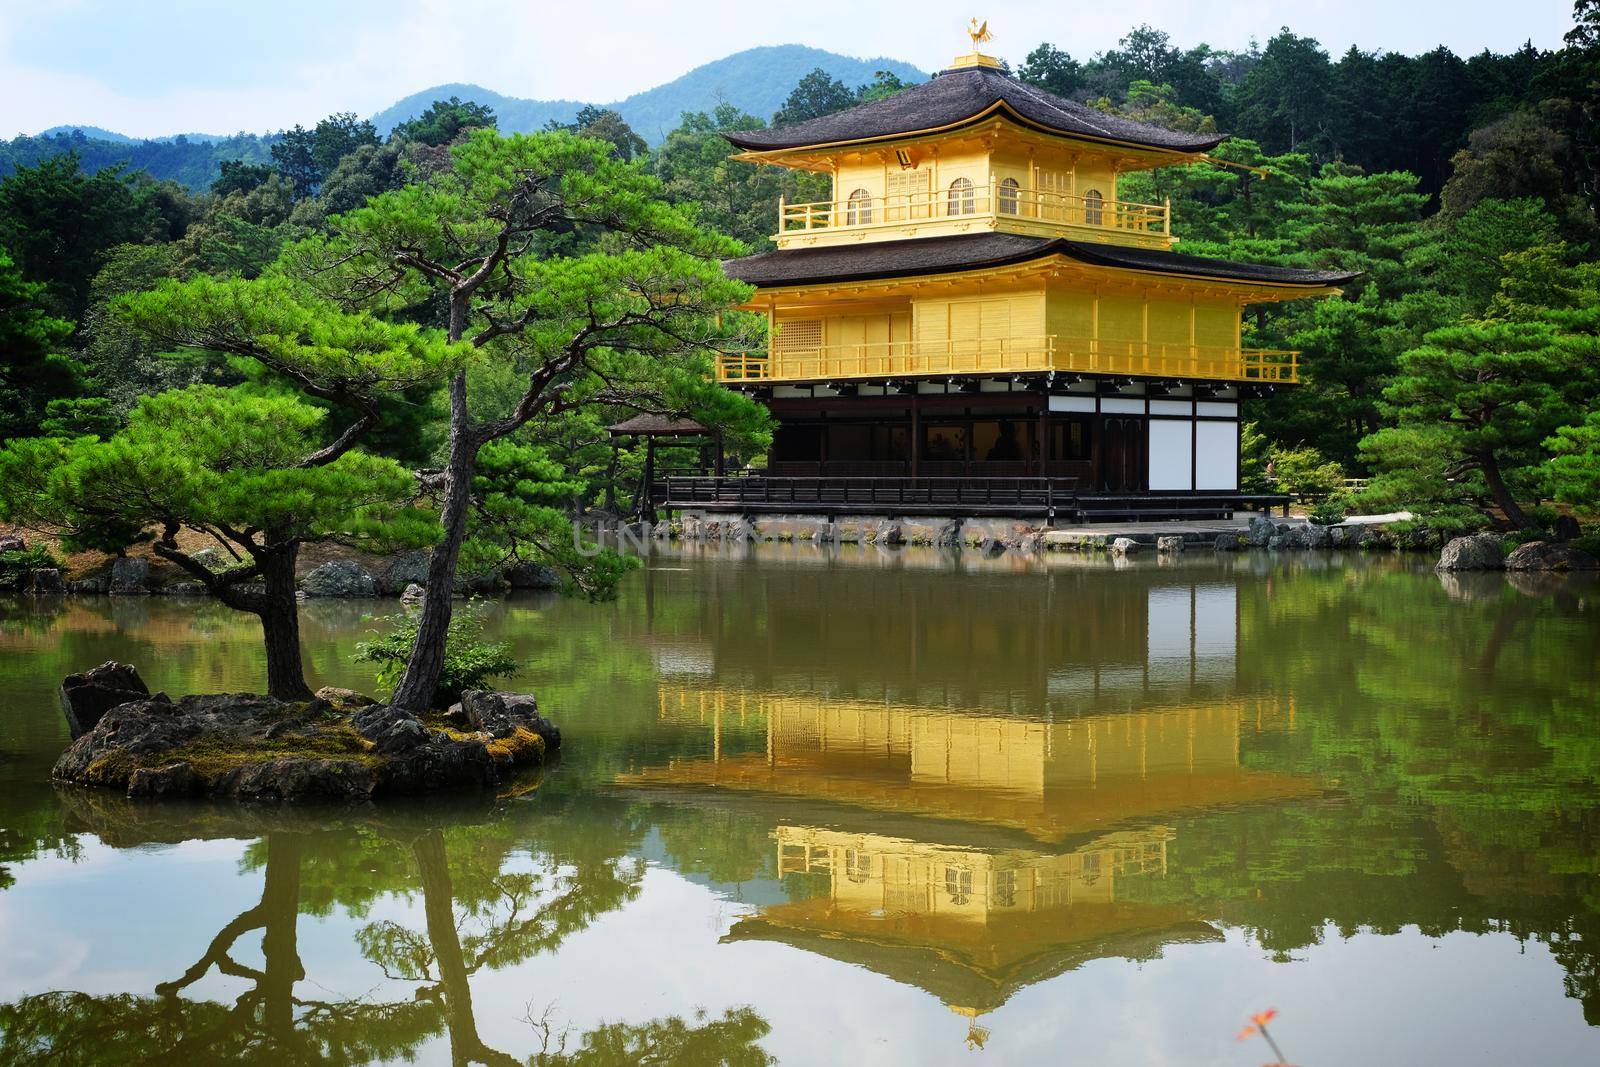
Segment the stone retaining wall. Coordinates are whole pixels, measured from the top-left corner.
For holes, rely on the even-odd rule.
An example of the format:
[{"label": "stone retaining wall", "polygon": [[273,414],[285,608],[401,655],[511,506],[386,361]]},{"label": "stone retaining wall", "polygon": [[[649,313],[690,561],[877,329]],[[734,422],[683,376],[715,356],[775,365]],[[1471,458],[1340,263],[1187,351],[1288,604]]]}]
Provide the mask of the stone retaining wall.
[{"label": "stone retaining wall", "polygon": [[789,513],[745,516],[687,511],[675,520],[648,528],[630,528],[634,536],[697,541],[824,542],[851,544],[958,546],[988,550],[1055,551],[1126,554],[1148,549],[1164,554],[1203,548],[1216,550],[1387,549],[1438,550],[1442,539],[1423,529],[1408,529],[1405,533],[1391,532],[1385,525],[1353,523],[1319,527],[1304,520],[1276,521],[1256,515],[1245,522],[1186,525],[1160,522],[1144,525],[1122,524],[1112,528],[1054,528],[1003,517],[871,517]]}]

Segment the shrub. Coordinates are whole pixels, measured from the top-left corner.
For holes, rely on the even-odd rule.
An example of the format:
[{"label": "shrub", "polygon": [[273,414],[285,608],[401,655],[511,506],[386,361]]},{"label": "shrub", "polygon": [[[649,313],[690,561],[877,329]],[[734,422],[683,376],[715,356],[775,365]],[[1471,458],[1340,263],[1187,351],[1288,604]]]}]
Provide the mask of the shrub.
[{"label": "shrub", "polygon": [[1351,496],[1342,492],[1334,492],[1319,502],[1308,512],[1308,519],[1315,524],[1325,526],[1336,525],[1344,521],[1349,512],[1351,504]]},{"label": "shrub", "polygon": [[1295,498],[1315,502],[1323,501],[1342,488],[1345,475],[1341,467],[1335,462],[1329,460],[1313,447],[1285,448],[1274,446],[1270,451],[1272,479],[1277,491],[1289,494]]},{"label": "shrub", "polygon": [[[471,603],[456,608],[447,635],[443,669],[431,703],[438,708],[457,702],[464,691],[481,688],[490,678],[514,676],[522,667],[506,644],[486,641],[482,638],[482,606]],[[358,644],[355,655],[357,660],[379,664],[377,679],[380,686],[392,692],[402,676],[418,631],[418,613],[406,612],[383,620],[394,623],[391,631],[376,639]]]},{"label": "shrub", "polygon": [[1574,547],[1600,560],[1600,532],[1592,532],[1574,539],[1572,543]]},{"label": "shrub", "polygon": [[60,568],[60,564],[44,546],[35,545],[19,551],[0,552],[0,590],[11,590],[20,588],[27,583],[32,571],[47,568]]}]

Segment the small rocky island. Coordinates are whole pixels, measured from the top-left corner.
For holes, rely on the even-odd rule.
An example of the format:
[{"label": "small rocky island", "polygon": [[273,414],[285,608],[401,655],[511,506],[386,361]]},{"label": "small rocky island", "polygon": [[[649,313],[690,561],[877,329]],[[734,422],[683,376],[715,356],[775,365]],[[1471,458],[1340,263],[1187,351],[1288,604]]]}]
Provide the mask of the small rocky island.
[{"label": "small rocky island", "polygon": [[348,802],[449,790],[496,788],[546,760],[560,746],[560,731],[539,715],[532,695],[468,690],[449,710],[420,717],[348,690],[323,688],[309,701],[289,702],[252,694],[192,695],[174,701],[163,693],[152,694],[133,666],[109,662],[64,680],[60,699],[75,741],[54,766],[53,776],[60,782],[117,789],[131,797],[174,798],[202,797],[274,802]]}]

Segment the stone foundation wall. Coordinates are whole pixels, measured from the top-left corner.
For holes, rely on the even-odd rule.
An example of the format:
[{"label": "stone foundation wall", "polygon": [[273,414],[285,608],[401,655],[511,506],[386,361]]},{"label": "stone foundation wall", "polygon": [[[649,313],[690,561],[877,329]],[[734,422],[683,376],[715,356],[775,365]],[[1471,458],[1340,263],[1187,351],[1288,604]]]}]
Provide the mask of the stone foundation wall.
[{"label": "stone foundation wall", "polygon": [[989,551],[1058,551],[1125,555],[1151,551],[1166,555],[1201,549],[1221,551],[1328,549],[1393,549],[1438,550],[1441,540],[1424,529],[1392,534],[1382,525],[1350,523],[1326,527],[1299,520],[1276,521],[1258,516],[1243,522],[1184,525],[1164,523],[1119,524],[1114,531],[1078,528],[1057,529],[1008,517],[846,516],[794,513],[743,516],[688,511],[670,523],[658,524],[649,531],[655,538],[703,541],[802,542],[980,548]]}]

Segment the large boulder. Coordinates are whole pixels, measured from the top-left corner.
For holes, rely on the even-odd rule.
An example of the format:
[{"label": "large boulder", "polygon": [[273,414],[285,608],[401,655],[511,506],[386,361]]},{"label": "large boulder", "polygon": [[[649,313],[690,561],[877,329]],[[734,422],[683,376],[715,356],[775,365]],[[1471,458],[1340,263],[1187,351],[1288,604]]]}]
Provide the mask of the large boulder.
[{"label": "large boulder", "polygon": [[461,701],[450,709],[453,715],[459,714],[471,729],[483,732],[496,739],[503,739],[514,735],[517,730],[524,729],[541,737],[545,747],[552,751],[559,749],[561,742],[560,730],[539,714],[537,700],[533,695],[506,692],[469,690],[463,693]]},{"label": "large boulder", "polygon": [[1269,519],[1263,516],[1252,516],[1248,521],[1246,530],[1244,535],[1252,547],[1266,547],[1271,538],[1278,535],[1278,526]]},{"label": "large boulder", "polygon": [[0,553],[23,552],[27,550],[28,544],[23,536],[16,534],[0,534]]},{"label": "large boulder", "polygon": [[430,559],[430,553],[426,550],[413,550],[396,554],[382,570],[378,582],[378,592],[384,596],[400,595],[411,585],[426,586]]},{"label": "large boulder", "polygon": [[504,578],[512,589],[537,590],[552,590],[560,588],[562,581],[560,573],[553,567],[543,564],[524,562],[519,562],[506,567],[503,573]]},{"label": "large boulder", "polygon": [[358,564],[345,560],[334,560],[322,564],[311,571],[301,580],[300,589],[308,597],[372,597],[378,595],[378,585],[376,579]]},{"label": "large boulder", "polygon": [[1594,557],[1570,544],[1559,542],[1532,541],[1519,546],[1504,561],[1505,569],[1512,571],[1584,571],[1600,569],[1600,563]]},{"label": "large boulder", "polygon": [[67,676],[59,688],[60,703],[69,727],[71,737],[75,740],[94,728],[105,714],[113,708],[126,703],[148,699],[151,693],[134,666],[108,661],[84,672]]},{"label": "large boulder", "polygon": [[64,592],[64,586],[59,568],[40,568],[31,571],[30,590],[34,595],[54,595]]},{"label": "large boulder", "polygon": [[1176,535],[1169,535],[1165,536],[1158,536],[1156,543],[1157,553],[1166,555],[1182,553],[1185,546],[1183,537]]},{"label": "large boulder", "polygon": [[109,592],[113,595],[134,595],[146,593],[150,567],[149,560],[141,558],[118,557],[113,563],[111,574]]},{"label": "large boulder", "polygon": [[1109,547],[1110,555],[1121,557],[1129,556],[1138,552],[1140,547],[1138,542],[1130,538],[1124,537],[1119,537],[1114,539]]},{"label": "large boulder", "polygon": [[1501,540],[1498,535],[1490,533],[1480,533],[1451,539],[1443,548],[1435,570],[1444,572],[1463,571],[1499,570],[1506,564],[1501,551]]}]

